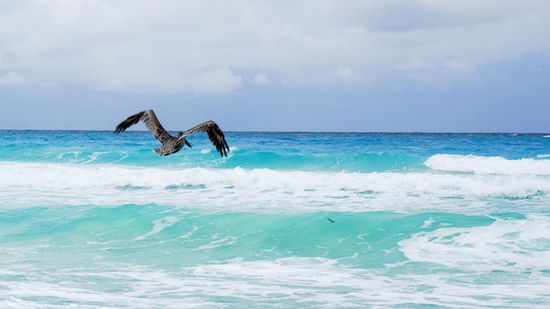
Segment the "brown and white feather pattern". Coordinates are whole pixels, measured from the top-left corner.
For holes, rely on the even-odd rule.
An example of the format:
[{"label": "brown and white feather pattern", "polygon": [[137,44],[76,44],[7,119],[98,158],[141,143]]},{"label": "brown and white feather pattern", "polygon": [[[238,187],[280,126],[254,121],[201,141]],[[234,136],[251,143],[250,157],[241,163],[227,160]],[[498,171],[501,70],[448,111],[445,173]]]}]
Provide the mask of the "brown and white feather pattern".
[{"label": "brown and white feather pattern", "polygon": [[206,132],[210,140],[217,150],[222,156],[226,156],[230,150],[226,140],[223,132],[220,128],[215,122],[210,120],[202,123],[184,132],[184,134],[179,138],[181,139],[198,132]]},{"label": "brown and white feather pattern", "polygon": [[124,131],[131,126],[137,124],[141,119],[152,134],[162,145],[169,141],[175,139],[175,137],[171,136],[163,127],[160,123],[153,110],[147,110],[133,115],[129,117],[118,125],[115,130],[114,133],[118,134]]}]

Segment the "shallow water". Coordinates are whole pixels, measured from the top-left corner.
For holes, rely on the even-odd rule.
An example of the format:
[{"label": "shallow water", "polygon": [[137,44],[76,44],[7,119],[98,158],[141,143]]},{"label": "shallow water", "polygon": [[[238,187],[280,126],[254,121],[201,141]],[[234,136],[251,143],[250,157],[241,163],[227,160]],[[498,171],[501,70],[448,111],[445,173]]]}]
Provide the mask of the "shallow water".
[{"label": "shallow water", "polygon": [[373,306],[417,307],[544,307],[550,300],[550,140],[543,135],[481,134],[227,133],[227,138],[232,150],[228,158],[220,158],[204,135],[191,137],[193,148],[163,159],[150,150],[157,145],[148,132],[128,132],[117,137],[109,132],[0,131],[0,268],[0,307],[60,307],[71,305],[82,307],[255,307],[284,306],[356,307]]}]

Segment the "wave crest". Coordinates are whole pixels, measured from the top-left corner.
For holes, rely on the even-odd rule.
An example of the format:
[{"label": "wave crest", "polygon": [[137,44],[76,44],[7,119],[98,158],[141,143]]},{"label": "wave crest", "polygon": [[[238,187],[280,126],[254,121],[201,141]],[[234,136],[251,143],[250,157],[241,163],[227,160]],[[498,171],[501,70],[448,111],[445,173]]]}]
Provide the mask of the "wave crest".
[{"label": "wave crest", "polygon": [[468,155],[440,154],[431,156],[424,164],[427,167],[434,170],[449,172],[458,172],[480,174],[522,175],[550,175],[550,160],[539,160],[528,158],[514,160],[506,159],[502,157],[494,156],[488,157],[484,156]]},{"label": "wave crest", "polygon": [[114,205],[123,203],[134,204],[159,204],[185,207],[245,211],[262,211],[273,212],[288,210],[296,212],[324,210],[339,211],[377,211],[466,210],[487,211],[510,204],[525,207],[529,206],[528,201],[542,202],[550,199],[550,182],[547,176],[525,175],[491,175],[449,174],[422,172],[396,173],[363,173],[279,171],[267,169],[256,169],[248,170],[240,168],[228,169],[127,167],[118,165],[92,165],[0,163],[0,202],[7,207],[27,207],[37,205],[77,205],[81,204]]}]

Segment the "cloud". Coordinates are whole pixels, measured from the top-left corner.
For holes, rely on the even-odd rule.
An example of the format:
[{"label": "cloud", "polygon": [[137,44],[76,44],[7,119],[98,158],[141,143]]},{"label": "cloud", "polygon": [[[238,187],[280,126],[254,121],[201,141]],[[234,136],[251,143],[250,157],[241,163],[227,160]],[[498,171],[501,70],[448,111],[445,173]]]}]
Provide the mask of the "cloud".
[{"label": "cloud", "polygon": [[256,85],[265,85],[269,83],[269,81],[270,81],[268,76],[262,73],[259,73],[254,76],[253,81]]},{"label": "cloud", "polygon": [[14,72],[10,71],[2,75],[0,75],[0,85],[22,85],[27,84],[26,80],[20,75]]},{"label": "cloud", "polygon": [[217,94],[219,95],[226,94],[236,89],[241,86],[242,82],[242,78],[240,76],[234,75],[232,71],[226,68],[223,68],[204,72],[194,77],[194,78],[190,83],[190,88],[194,93],[201,94]]},{"label": "cloud", "polygon": [[[478,73],[488,66],[499,65],[530,57],[550,58],[550,2],[533,0],[445,1],[424,0],[414,1],[331,1],[327,0],[262,2],[252,1],[142,1],[138,0],[102,1],[59,1],[0,1],[0,69],[9,72],[20,72],[27,82],[85,87],[102,91],[163,94],[188,93],[200,95],[211,94],[223,95],[245,86],[242,80],[252,80],[256,85],[268,82],[282,87],[327,86],[335,82],[350,81],[358,85],[372,82],[372,78],[359,78],[363,76],[374,76],[381,80],[398,77],[451,80],[458,75]],[[2,80],[14,82],[16,77],[5,76]]]}]

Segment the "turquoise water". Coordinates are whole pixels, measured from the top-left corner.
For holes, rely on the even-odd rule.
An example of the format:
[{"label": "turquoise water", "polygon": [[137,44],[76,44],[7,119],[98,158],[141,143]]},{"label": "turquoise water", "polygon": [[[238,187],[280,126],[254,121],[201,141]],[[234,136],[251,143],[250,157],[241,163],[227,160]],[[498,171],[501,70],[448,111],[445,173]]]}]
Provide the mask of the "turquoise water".
[{"label": "turquoise water", "polygon": [[220,158],[204,136],[192,136],[193,148],[162,159],[151,151],[157,145],[148,132],[130,132],[117,136],[109,132],[25,131],[0,131],[0,307],[129,307],[133,308],[230,307],[429,307],[546,307],[550,300],[550,135],[481,134],[227,133],[231,152],[228,158]]}]

